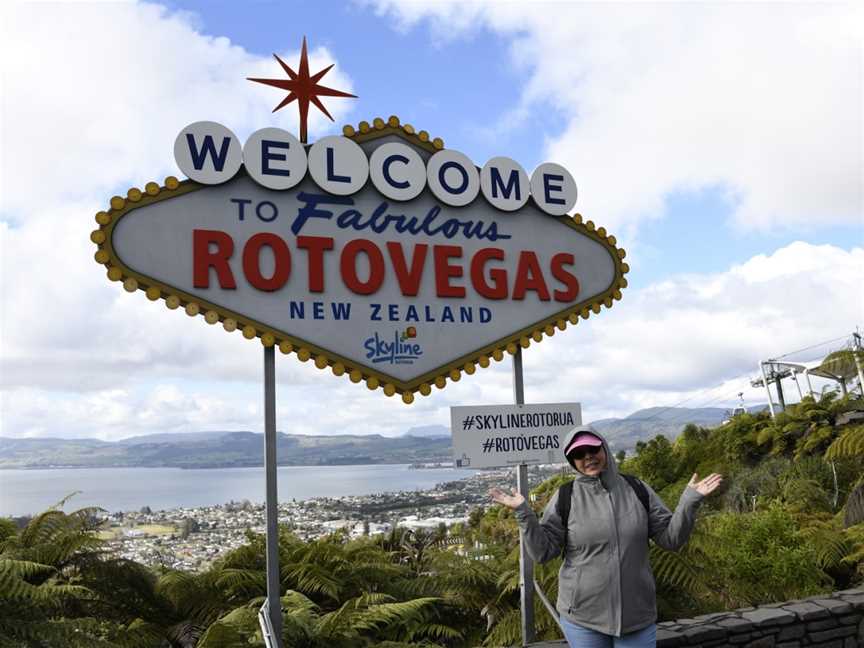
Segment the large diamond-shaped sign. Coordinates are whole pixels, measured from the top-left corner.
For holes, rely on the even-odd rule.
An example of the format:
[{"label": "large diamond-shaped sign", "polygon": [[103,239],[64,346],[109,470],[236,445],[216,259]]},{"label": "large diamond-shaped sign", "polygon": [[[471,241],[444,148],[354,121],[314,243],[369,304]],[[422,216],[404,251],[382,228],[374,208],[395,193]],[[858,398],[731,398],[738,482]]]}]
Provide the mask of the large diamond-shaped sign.
[{"label": "large diamond-shaped sign", "polygon": [[[111,201],[111,210],[96,215],[101,227],[90,235],[99,248],[95,259],[108,267],[109,278],[185,312],[280,349],[333,372],[411,402],[415,391],[426,393],[503,356],[566,327],[620,298],[628,268],[614,238],[578,216],[554,216],[540,209],[533,198],[512,212],[499,209],[481,195],[462,207],[440,201],[429,186],[408,201],[384,197],[371,179],[349,196],[326,192],[310,173],[290,189],[272,190],[253,180],[250,167],[221,184],[208,185],[168,178],[164,187],[154,183]],[[378,148],[396,143],[412,148],[426,164],[444,145],[411,128],[392,124],[344,131],[371,159]]]}]

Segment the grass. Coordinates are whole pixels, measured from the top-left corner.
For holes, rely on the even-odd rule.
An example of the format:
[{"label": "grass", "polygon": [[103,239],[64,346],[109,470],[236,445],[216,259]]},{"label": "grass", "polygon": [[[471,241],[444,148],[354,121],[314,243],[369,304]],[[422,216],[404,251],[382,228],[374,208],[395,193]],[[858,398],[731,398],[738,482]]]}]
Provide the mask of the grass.
[{"label": "grass", "polygon": [[177,533],[177,528],[173,525],[145,524],[147,525],[138,525],[134,527],[112,527],[98,531],[96,534],[99,539],[106,540],[115,540],[124,537],[128,531],[136,531],[153,536],[165,536]]}]

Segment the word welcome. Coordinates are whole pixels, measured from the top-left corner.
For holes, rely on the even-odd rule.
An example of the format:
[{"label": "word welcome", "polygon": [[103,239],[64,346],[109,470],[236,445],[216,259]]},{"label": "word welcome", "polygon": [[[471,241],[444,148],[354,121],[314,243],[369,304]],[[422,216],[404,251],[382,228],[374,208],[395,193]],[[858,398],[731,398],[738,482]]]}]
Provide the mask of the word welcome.
[{"label": "word welcome", "polygon": [[505,157],[493,157],[479,170],[464,153],[452,150],[440,150],[424,161],[417,149],[406,143],[388,141],[374,149],[368,157],[365,151],[349,137],[333,136],[323,138],[307,149],[293,134],[277,128],[265,128],[253,133],[242,147],[236,135],[223,125],[203,120],[189,125],[177,135],[174,147],[175,160],[182,171],[191,179],[202,184],[221,184],[233,178],[242,166],[256,182],[269,189],[285,190],[295,186],[308,175],[322,190],[335,195],[350,195],[359,191],[370,181],[381,194],[392,200],[409,202],[427,188],[439,201],[451,206],[464,206],[474,201],[481,192],[490,204],[503,211],[517,211],[531,198],[540,209],[552,215],[565,215],[576,203],[577,189],[573,177],[563,166],[552,163],[540,164],[530,177],[516,161]]}]

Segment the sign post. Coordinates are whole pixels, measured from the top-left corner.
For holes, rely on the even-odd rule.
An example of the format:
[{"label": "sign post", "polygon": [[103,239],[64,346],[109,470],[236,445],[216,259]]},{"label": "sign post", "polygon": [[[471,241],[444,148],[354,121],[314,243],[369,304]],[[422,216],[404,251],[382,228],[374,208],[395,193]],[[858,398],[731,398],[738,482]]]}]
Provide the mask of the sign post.
[{"label": "sign post", "polygon": [[[520,593],[521,623],[523,647],[534,641],[535,637],[534,602],[534,567],[532,559],[528,554],[523,533],[520,528],[520,551],[519,555],[520,575]],[[513,357],[513,383],[515,404],[524,406],[524,388],[522,355],[520,346]],[[527,464],[522,463],[517,466],[517,491],[529,502],[530,493]]]},{"label": "sign post", "polygon": [[265,641],[268,648],[282,648],[282,621],[280,587],[280,573],[278,559],[279,549],[277,476],[277,450],[275,416],[275,353],[273,347],[264,347],[263,352],[264,376],[265,451],[266,507],[266,574],[267,594],[265,614],[268,618],[272,643]]}]

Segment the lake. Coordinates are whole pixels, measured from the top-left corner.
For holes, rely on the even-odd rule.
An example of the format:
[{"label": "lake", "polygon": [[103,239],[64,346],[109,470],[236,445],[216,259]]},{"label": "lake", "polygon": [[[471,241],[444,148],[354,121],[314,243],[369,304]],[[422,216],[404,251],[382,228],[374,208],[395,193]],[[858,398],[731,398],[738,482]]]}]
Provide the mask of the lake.
[{"label": "lake", "polygon": [[[147,506],[154,510],[212,505],[247,499],[254,503],[263,503],[265,494],[265,475],[263,467],[183,470],[176,468],[110,468],[88,469],[0,470],[0,516],[32,515],[43,511],[70,493],[80,490],[63,509],[68,511],[87,506],[98,506],[112,512],[134,510]],[[321,466],[287,466],[278,468],[278,494],[280,500],[301,499],[430,489],[439,483],[465,478],[477,471],[450,468],[410,470],[407,464],[393,465]]]}]

